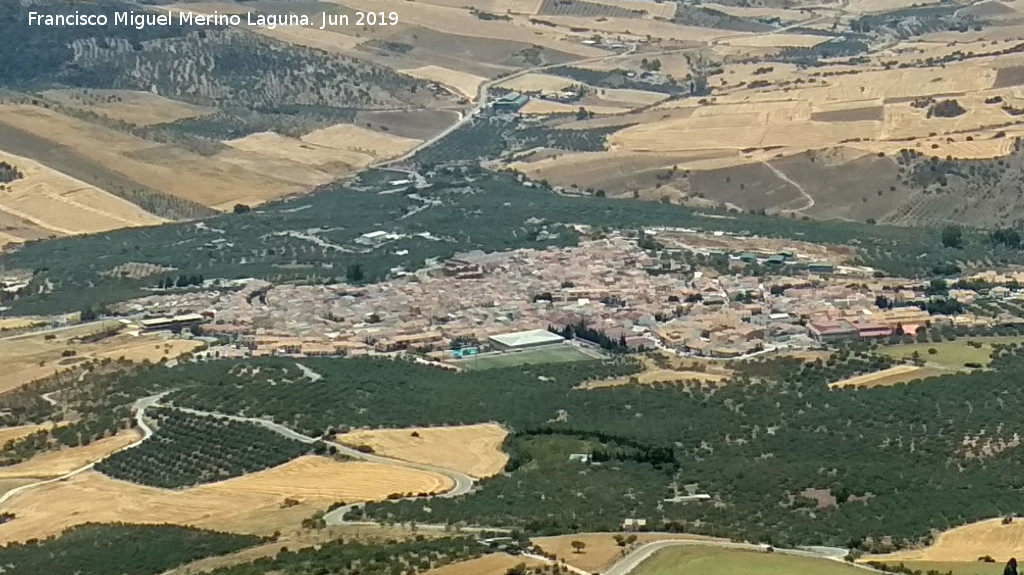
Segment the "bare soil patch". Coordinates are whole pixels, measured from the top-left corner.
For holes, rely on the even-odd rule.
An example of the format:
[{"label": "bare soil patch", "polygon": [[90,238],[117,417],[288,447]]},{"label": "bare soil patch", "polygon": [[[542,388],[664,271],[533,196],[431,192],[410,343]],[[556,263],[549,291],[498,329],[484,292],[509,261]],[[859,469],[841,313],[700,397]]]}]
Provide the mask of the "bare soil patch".
[{"label": "bare soil patch", "polygon": [[825,122],[847,122],[870,121],[882,121],[884,118],[884,109],[880,106],[875,107],[853,108],[840,110],[813,112],[811,115],[811,120]]},{"label": "bare soil patch", "polygon": [[496,424],[479,424],[466,426],[448,427],[412,428],[356,431],[337,436],[337,441],[348,446],[369,446],[378,454],[407,461],[432,465],[461,472],[473,477],[484,478],[499,474],[503,469],[509,457],[500,448],[508,432]]},{"label": "bare soil patch", "polygon": [[509,569],[523,563],[528,567],[538,567],[545,564],[537,559],[515,556],[504,553],[495,553],[467,561],[453,564],[427,571],[424,575],[505,575]]},{"label": "bare soil patch", "polygon": [[993,87],[996,88],[1003,88],[1019,86],[1024,84],[1024,66],[1012,66],[998,69]]},{"label": "bare soil patch", "polygon": [[379,111],[375,112],[365,111],[358,112],[355,121],[358,126],[404,138],[426,140],[442,132],[457,121],[457,112],[441,110],[429,110],[427,111]]},{"label": "bare soil patch", "polygon": [[888,386],[927,378],[950,373],[942,370],[926,368],[910,365],[898,365],[876,372],[857,376],[830,384],[830,388],[853,387],[865,387],[870,388]]}]

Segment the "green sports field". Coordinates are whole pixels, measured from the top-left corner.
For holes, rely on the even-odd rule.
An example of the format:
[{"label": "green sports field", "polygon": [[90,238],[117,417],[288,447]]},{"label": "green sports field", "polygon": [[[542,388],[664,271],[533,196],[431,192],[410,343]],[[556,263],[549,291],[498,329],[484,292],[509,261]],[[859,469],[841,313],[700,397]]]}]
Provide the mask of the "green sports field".
[{"label": "green sports field", "polygon": [[[934,342],[896,345],[881,348],[882,353],[898,359],[908,359],[917,351],[920,358],[926,362],[935,364],[954,369],[963,368],[965,363],[977,363],[986,367],[990,361],[994,344],[1024,343],[1024,338],[1017,336],[1011,337],[967,337],[953,341]],[[972,346],[967,342],[975,342],[981,344],[980,348]],[[934,349],[936,353],[930,353],[929,349]]]},{"label": "green sports field", "polygon": [[590,360],[594,358],[574,347],[567,345],[558,346],[538,348],[529,350],[509,352],[500,354],[470,357],[456,362],[458,366],[468,370],[479,370],[531,364],[555,363]]},{"label": "green sports field", "polygon": [[837,561],[762,552],[693,545],[671,548],[660,551],[637,567],[631,575],[796,575],[800,574],[815,575],[864,575],[865,569],[847,565]]}]

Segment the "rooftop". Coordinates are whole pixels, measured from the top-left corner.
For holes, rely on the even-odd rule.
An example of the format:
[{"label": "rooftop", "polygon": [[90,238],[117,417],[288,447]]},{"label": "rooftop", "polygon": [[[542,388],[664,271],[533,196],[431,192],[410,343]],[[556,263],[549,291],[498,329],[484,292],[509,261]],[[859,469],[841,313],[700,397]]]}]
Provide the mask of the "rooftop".
[{"label": "rooftop", "polygon": [[511,347],[517,347],[527,345],[534,345],[544,343],[554,343],[564,341],[564,339],[561,335],[555,334],[544,329],[537,329],[492,336],[490,339],[503,345]]}]

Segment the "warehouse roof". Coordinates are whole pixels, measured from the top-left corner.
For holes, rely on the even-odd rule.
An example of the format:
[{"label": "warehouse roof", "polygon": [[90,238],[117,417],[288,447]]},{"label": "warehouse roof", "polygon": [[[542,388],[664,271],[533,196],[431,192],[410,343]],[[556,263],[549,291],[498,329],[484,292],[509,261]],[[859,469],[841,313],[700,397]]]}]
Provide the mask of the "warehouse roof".
[{"label": "warehouse roof", "polygon": [[517,332],[493,336],[489,339],[509,347],[519,347],[529,345],[535,345],[543,343],[555,343],[565,340],[562,336],[542,329]]}]

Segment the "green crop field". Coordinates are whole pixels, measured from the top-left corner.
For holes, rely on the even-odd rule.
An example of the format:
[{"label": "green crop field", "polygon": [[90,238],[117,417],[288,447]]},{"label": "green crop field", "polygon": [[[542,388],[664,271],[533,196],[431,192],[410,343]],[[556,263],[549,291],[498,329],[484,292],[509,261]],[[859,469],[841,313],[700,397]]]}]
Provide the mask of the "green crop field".
[{"label": "green crop field", "polygon": [[[953,341],[907,344],[888,347],[881,350],[884,354],[897,359],[907,359],[912,357],[915,351],[926,362],[956,369],[963,368],[965,363],[977,363],[985,367],[989,364],[994,345],[1006,345],[1024,342],[1024,338],[1018,336],[1014,337],[972,337]],[[971,342],[980,343],[980,347],[970,345]],[[929,349],[934,349],[936,353],[930,353]]]},{"label": "green crop field", "polygon": [[556,347],[547,347],[508,353],[472,357],[458,361],[457,366],[470,370],[476,370],[551,363],[559,363],[590,360],[594,357],[574,347],[566,345],[560,345]]},{"label": "green crop field", "polygon": [[771,553],[700,546],[685,546],[662,550],[644,562],[634,571],[635,575],[789,575],[801,573],[820,575],[852,575],[864,573],[863,569],[828,560]]}]

